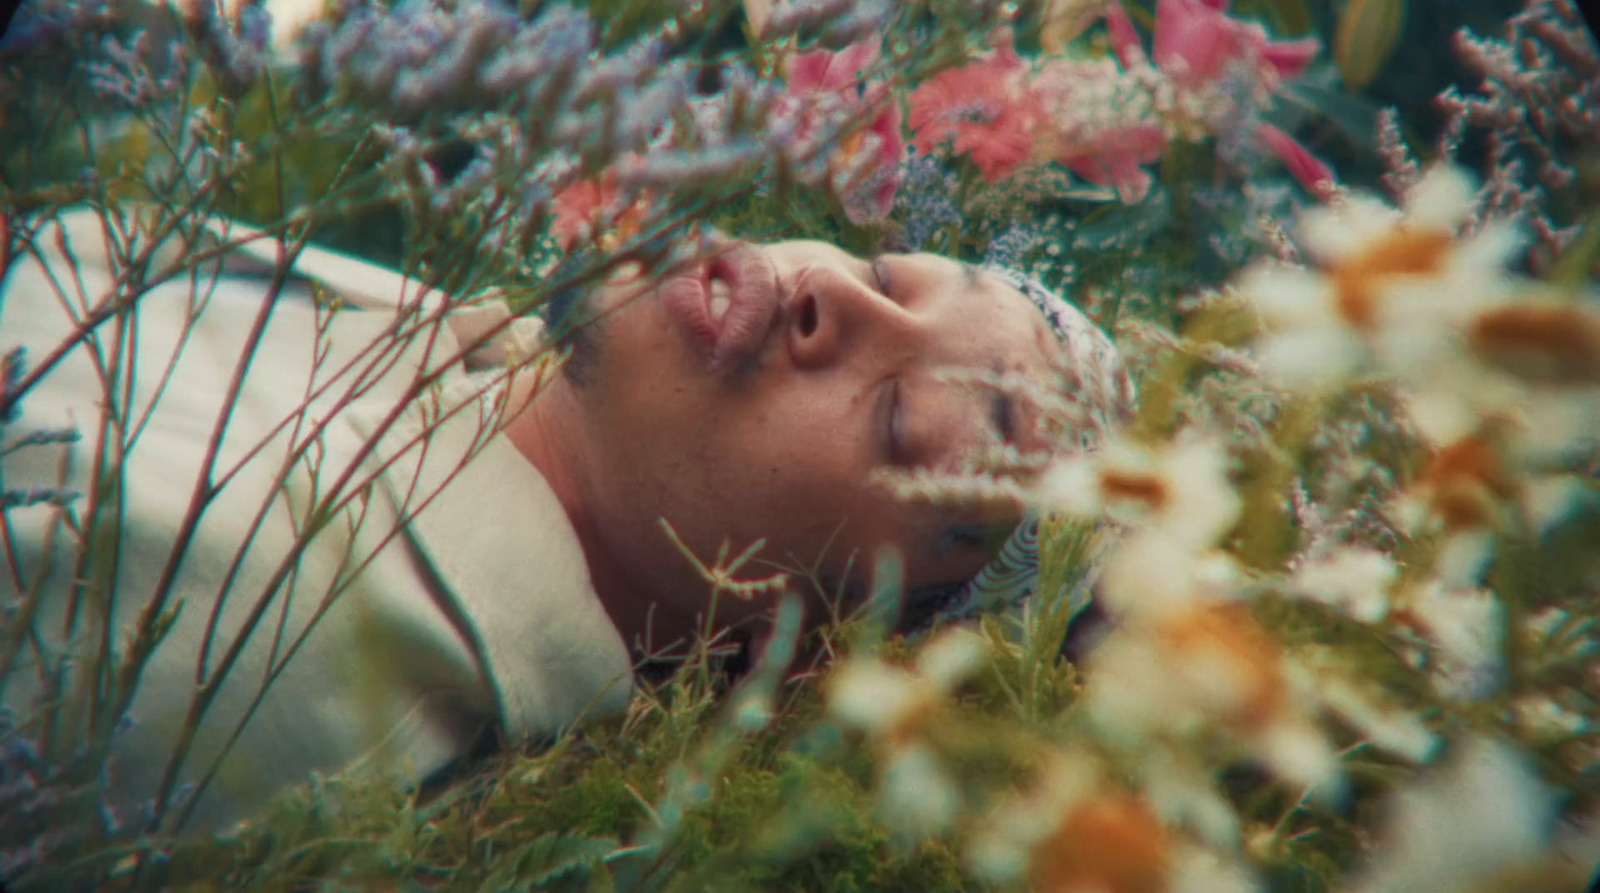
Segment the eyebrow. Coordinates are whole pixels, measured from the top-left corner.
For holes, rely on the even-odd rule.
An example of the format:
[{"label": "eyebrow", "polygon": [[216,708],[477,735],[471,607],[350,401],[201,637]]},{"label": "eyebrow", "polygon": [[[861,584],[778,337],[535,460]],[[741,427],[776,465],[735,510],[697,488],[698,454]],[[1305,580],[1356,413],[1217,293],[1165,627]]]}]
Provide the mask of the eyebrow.
[{"label": "eyebrow", "polygon": [[957,548],[975,549],[983,547],[988,537],[987,525],[967,522],[959,522],[948,525],[943,532],[938,548],[938,554],[947,554]]}]

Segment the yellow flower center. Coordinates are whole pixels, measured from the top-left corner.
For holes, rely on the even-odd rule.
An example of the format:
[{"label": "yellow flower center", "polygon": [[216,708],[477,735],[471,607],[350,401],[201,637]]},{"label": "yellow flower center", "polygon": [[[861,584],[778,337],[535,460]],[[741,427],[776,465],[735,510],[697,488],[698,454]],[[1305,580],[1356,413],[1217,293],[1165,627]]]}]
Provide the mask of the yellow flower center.
[{"label": "yellow flower center", "polygon": [[1168,832],[1145,802],[1126,793],[1101,794],[1074,807],[1050,837],[1038,845],[1032,855],[1033,888],[1041,893],[1067,893],[1071,891],[1101,891],[1105,893],[1160,893],[1168,888],[1170,845]]},{"label": "yellow flower center", "polygon": [[1450,232],[1440,229],[1415,229],[1400,227],[1364,251],[1331,267],[1329,272],[1334,288],[1337,308],[1342,317],[1355,327],[1370,331],[1377,326],[1381,287],[1385,280],[1397,276],[1419,276],[1439,273],[1455,239]]}]

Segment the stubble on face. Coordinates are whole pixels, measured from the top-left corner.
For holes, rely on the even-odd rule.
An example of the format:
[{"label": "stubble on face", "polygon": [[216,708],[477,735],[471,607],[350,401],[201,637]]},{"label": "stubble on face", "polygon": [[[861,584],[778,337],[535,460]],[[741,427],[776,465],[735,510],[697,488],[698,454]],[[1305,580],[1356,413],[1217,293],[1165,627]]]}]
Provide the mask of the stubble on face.
[{"label": "stubble on face", "polygon": [[601,330],[603,315],[595,312],[591,289],[573,286],[556,291],[545,304],[545,317],[551,336],[551,343],[557,347],[570,349],[569,358],[562,368],[562,375],[577,388],[582,389],[592,384],[602,348],[603,334]]}]

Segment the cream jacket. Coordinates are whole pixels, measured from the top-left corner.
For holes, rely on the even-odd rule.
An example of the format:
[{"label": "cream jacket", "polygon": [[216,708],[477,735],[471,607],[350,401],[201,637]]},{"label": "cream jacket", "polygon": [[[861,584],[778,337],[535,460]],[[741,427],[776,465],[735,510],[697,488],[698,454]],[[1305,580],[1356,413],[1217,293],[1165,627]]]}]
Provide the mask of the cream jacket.
[{"label": "cream jacket", "polygon": [[[196,697],[213,696],[175,773],[178,797],[196,797],[189,828],[221,828],[260,809],[275,792],[317,773],[387,772],[420,781],[453,762],[489,732],[513,741],[552,736],[582,717],[623,709],[631,690],[630,656],[594,593],[576,535],[542,475],[497,431],[528,385],[485,389],[459,366],[464,346],[482,363],[528,349],[529,323],[510,324],[503,304],[450,315],[401,276],[328,252],[308,250],[283,294],[262,313],[276,243],[262,239],[200,275],[163,283],[89,333],[27,392],[0,445],[0,489],[13,494],[0,533],[0,604],[31,610],[31,635],[15,655],[3,701],[24,719],[36,713],[48,669],[75,648],[61,694],[80,697],[92,680],[95,645],[110,636],[120,657],[170,565],[176,569],[164,603],[177,617],[141,676],[114,751],[110,801],[123,811],[150,807]],[[34,241],[43,256],[17,259],[0,291],[0,354],[24,346],[31,368],[47,360],[93,310],[116,298],[114,263],[98,215],[75,211]],[[198,488],[206,480],[210,495],[181,557],[173,558]],[[69,428],[81,435],[77,442],[16,447],[22,437]],[[343,300],[344,309],[319,311],[311,280]],[[58,725],[57,742],[87,734],[69,710]],[[230,383],[248,355],[248,368],[226,421]],[[260,321],[266,323],[255,351],[245,348]],[[52,500],[43,492],[65,488],[79,495]],[[232,242],[249,230],[218,226]]]}]

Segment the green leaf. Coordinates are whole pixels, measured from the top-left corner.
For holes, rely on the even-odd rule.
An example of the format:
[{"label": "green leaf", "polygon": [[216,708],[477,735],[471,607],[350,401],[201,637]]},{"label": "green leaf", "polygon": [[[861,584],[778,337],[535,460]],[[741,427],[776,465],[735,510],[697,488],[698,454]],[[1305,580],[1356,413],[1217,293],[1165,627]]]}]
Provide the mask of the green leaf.
[{"label": "green leaf", "polygon": [[1590,217],[1577,236],[1567,247],[1549,271],[1549,281],[1553,285],[1574,289],[1582,287],[1590,278],[1590,272],[1600,257],[1600,213]]},{"label": "green leaf", "polygon": [[618,841],[608,838],[595,838],[551,832],[537,837],[506,858],[479,888],[481,893],[489,893],[536,888],[580,871],[587,873],[607,854],[617,848]]},{"label": "green leaf", "polygon": [[1392,53],[1404,29],[1408,5],[1406,0],[1350,0],[1340,15],[1334,42],[1334,56],[1348,88],[1359,89],[1372,83]]}]

